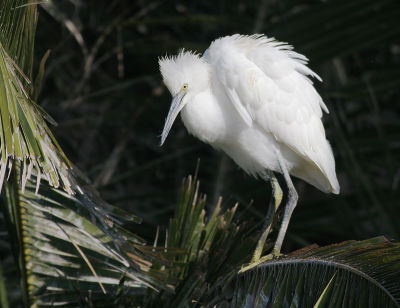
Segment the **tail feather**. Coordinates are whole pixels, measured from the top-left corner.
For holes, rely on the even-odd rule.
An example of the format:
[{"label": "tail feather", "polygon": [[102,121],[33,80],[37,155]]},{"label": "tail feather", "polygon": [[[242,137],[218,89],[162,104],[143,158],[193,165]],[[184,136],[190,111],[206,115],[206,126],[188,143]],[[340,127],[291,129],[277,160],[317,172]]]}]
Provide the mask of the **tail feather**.
[{"label": "tail feather", "polygon": [[317,151],[309,152],[306,158],[302,155],[303,159],[303,163],[300,164],[292,169],[290,173],[314,186],[324,192],[328,193],[339,194],[340,190],[340,186],[336,176],[334,156],[330,145],[328,141],[324,140],[326,142],[321,142],[322,146],[319,147]]}]

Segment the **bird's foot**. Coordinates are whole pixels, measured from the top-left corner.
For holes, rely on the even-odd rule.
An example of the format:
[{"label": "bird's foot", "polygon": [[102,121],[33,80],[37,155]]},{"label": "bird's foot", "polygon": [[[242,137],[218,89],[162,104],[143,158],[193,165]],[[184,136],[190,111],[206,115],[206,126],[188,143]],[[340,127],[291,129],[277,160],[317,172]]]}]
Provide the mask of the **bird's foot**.
[{"label": "bird's foot", "polygon": [[275,260],[283,256],[284,255],[277,251],[272,251],[271,253],[254,260],[254,257],[252,260],[249,264],[245,265],[243,265],[239,271],[239,273],[243,273],[263,263],[268,261]]}]

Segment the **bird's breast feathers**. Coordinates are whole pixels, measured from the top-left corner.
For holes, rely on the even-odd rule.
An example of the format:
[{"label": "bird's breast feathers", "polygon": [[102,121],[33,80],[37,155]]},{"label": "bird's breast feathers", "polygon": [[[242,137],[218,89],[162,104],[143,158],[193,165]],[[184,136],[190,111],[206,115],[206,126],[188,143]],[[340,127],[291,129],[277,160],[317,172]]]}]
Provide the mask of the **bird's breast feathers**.
[{"label": "bird's breast feathers", "polygon": [[214,143],[223,138],[226,132],[225,116],[221,109],[221,107],[216,101],[210,90],[206,90],[196,95],[191,102],[186,105],[182,110],[181,115],[182,121],[189,132],[204,142],[214,145]]}]

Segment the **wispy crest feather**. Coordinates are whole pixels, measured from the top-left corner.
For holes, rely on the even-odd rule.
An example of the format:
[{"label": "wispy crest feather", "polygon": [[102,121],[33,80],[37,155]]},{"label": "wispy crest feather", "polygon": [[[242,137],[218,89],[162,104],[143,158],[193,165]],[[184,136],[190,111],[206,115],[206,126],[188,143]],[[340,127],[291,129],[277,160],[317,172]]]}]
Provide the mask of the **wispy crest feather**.
[{"label": "wispy crest feather", "polygon": [[199,56],[201,55],[196,52],[190,51],[186,51],[185,49],[181,49],[177,55],[167,55],[163,57],[159,58],[159,65],[160,69],[163,79],[163,81],[173,96],[178,92],[184,83],[190,83],[194,76],[198,74],[204,73],[204,67],[206,66],[206,62]]}]

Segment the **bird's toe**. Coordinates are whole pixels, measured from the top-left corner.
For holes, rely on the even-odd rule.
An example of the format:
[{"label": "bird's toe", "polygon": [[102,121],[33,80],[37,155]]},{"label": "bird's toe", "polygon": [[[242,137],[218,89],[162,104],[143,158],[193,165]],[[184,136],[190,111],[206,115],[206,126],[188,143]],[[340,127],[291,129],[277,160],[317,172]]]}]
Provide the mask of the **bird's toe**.
[{"label": "bird's toe", "polygon": [[278,259],[284,255],[279,252],[272,251],[271,253],[264,256],[263,256],[257,260],[254,260],[246,265],[242,265],[241,270],[240,268],[239,273],[243,273],[249,270],[254,268],[259,265],[269,261]]}]

